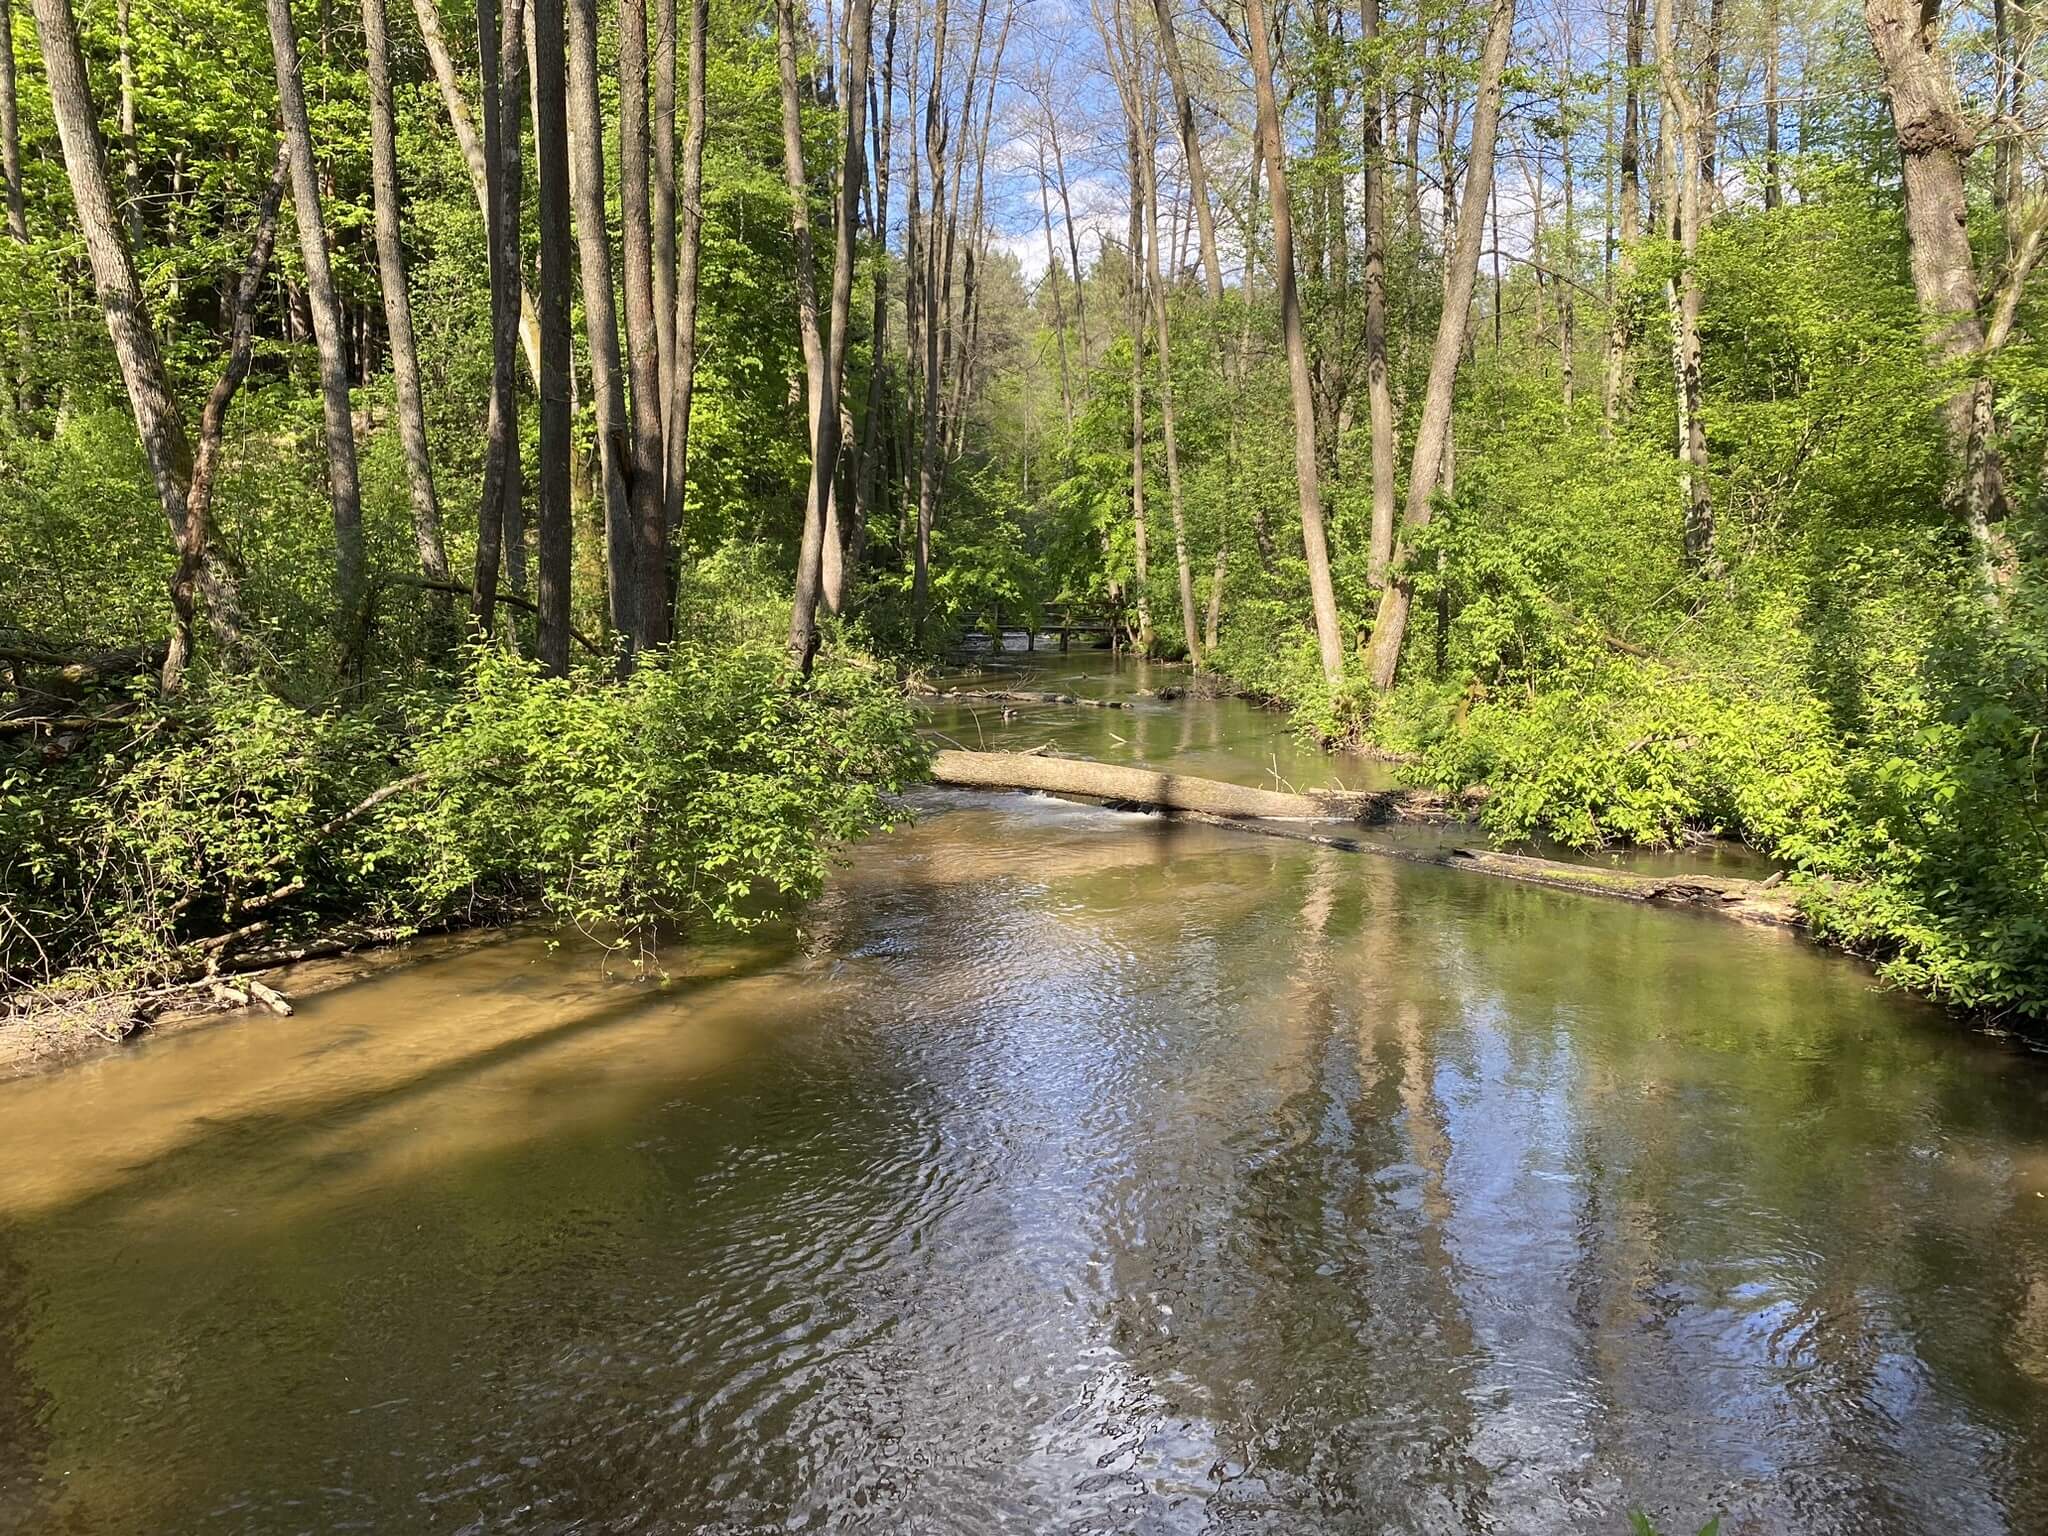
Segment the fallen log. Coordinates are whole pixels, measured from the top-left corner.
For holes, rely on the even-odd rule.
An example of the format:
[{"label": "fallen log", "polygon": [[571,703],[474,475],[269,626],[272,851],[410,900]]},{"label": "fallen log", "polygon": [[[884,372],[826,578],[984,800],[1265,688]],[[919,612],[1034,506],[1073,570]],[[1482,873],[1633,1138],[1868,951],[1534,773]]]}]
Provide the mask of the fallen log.
[{"label": "fallen log", "polygon": [[935,755],[933,782],[967,787],[1032,790],[1150,808],[1177,819],[1216,825],[1348,851],[1485,874],[1531,884],[1660,905],[1693,907],[1765,926],[1795,928],[1804,925],[1795,900],[1781,887],[1782,873],[1762,881],[1703,874],[1647,874],[1575,864],[1480,848],[1414,848],[1284,822],[1341,821],[1372,823],[1455,820],[1444,800],[1418,791],[1282,793],[1148,769],[1037,755],[949,751]]},{"label": "fallen log", "polygon": [[1060,692],[1032,690],[940,690],[922,689],[917,691],[920,696],[943,702],[990,703],[1026,703],[1073,706],[1107,709],[1128,709],[1133,707],[1128,701],[1119,699],[1096,699]]},{"label": "fallen log", "polygon": [[1400,790],[1368,792],[1334,791],[1295,793],[1263,789],[1136,766],[1114,765],[1083,759],[1026,754],[950,750],[936,753],[931,772],[934,782],[964,787],[1030,790],[1169,811],[1185,811],[1226,818],[1368,822],[1445,819],[1450,813],[1442,799],[1420,791]]}]

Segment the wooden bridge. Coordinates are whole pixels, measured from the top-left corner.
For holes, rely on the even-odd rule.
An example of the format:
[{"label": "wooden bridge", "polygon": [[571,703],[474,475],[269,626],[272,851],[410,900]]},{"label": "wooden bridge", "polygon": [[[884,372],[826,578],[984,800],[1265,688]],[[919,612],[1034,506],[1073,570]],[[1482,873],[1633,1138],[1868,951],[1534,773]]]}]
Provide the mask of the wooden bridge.
[{"label": "wooden bridge", "polygon": [[1096,635],[1108,638],[1112,649],[1117,649],[1121,628],[1113,616],[1065,610],[1056,615],[1041,615],[1036,626],[1015,625],[1005,626],[1002,608],[997,604],[986,622],[979,621],[963,630],[962,641],[973,634],[987,635],[1000,651],[1005,634],[1016,633],[1025,636],[1025,652],[1034,652],[1039,634],[1058,635],[1059,651],[1066,654],[1075,635]]}]

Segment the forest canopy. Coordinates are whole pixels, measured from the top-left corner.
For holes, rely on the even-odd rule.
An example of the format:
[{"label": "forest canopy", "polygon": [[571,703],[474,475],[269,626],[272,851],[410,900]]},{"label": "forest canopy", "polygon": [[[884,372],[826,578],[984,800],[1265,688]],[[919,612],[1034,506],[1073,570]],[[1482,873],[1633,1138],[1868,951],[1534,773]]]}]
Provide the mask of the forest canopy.
[{"label": "forest canopy", "polygon": [[1589,846],[1737,836],[1793,869],[1810,922],[1939,999],[1996,1014],[2048,1015],[2048,841],[2040,747],[2048,717],[2043,310],[2043,29],[2034,7],[1870,0],[1224,0],[685,0],[479,0],[473,9],[197,0],[9,0],[0,41],[0,955],[11,997],[154,984],[352,931],[394,933],[527,903],[611,936],[760,919],[817,889],[831,847],[880,824],[922,757],[897,681],[976,625],[1106,619],[1125,643],[1283,705],[1319,740],[1403,753],[1415,781],[1482,798],[1491,833]]}]

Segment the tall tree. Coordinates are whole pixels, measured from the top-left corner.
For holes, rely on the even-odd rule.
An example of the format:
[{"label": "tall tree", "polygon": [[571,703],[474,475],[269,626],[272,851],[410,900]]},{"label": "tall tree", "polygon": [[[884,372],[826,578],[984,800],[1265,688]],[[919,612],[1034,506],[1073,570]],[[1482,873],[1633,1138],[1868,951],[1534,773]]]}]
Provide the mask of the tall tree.
[{"label": "tall tree", "polygon": [[570,183],[563,0],[532,0],[539,243],[538,281],[541,330],[541,369],[539,393],[537,656],[544,668],[559,675],[568,670],[572,533],[570,500],[572,447],[570,293],[571,278]]},{"label": "tall tree", "polygon": [[874,81],[869,82],[870,118],[875,121],[872,218],[874,239],[869,381],[861,431],[848,562],[857,566],[871,515],[880,449],[880,433],[888,373],[886,344],[889,303],[887,232],[890,203],[890,176],[894,142],[894,93],[898,0],[890,0],[884,45],[882,78],[877,113]]},{"label": "tall tree", "polygon": [[5,174],[7,232],[17,243],[26,244],[28,239],[22,176],[15,50],[12,25],[12,0],[0,5],[0,172]]},{"label": "tall tree", "polygon": [[689,431],[695,381],[703,212],[703,159],[707,120],[707,84],[708,0],[690,0],[686,79],[686,121],[680,191],[682,227],[675,288],[674,356],[665,435],[666,453],[664,512],[672,552],[679,548],[688,480]]},{"label": "tall tree", "polygon": [[1284,134],[1281,127],[1273,67],[1270,27],[1265,0],[1247,0],[1249,41],[1271,209],[1274,277],[1279,298],[1295,425],[1295,467],[1303,537],[1320,657],[1326,677],[1333,683],[1343,675],[1344,652],[1323,519],[1316,436],[1316,408],[1296,280],[1292,217],[1289,198]]},{"label": "tall tree", "polygon": [[1393,554],[1396,507],[1396,432],[1390,382],[1386,314],[1386,159],[1382,133],[1385,69],[1380,41],[1380,0],[1359,0],[1361,46],[1365,59],[1362,161],[1364,230],[1365,334],[1372,476],[1368,577],[1375,586],[1384,586]]},{"label": "tall tree", "polygon": [[606,175],[603,145],[604,127],[599,88],[597,0],[568,0],[568,115],[574,165],[571,185],[582,290],[604,508],[604,546],[609,620],[614,631],[630,640],[637,634],[633,617],[638,596],[634,551],[635,537],[626,483],[632,471],[632,446],[626,403],[610,237],[606,220]]},{"label": "tall tree", "polygon": [[319,362],[329,482],[336,547],[336,638],[343,667],[355,664],[367,593],[367,571],[356,447],[351,409],[346,332],[329,256],[320,187],[300,69],[297,40],[289,0],[265,0],[279,100],[279,114],[290,165],[294,209]]},{"label": "tall tree", "polygon": [[366,45],[375,244],[396,397],[398,431],[406,466],[416,548],[424,575],[445,583],[450,577],[426,428],[419,365],[401,231],[401,197],[397,156],[389,38],[385,0],[361,0]]},{"label": "tall tree", "polygon": [[1610,311],[1603,399],[1602,437],[1611,436],[1626,388],[1628,355],[1633,336],[1634,307],[1628,284],[1634,269],[1634,249],[1640,234],[1641,183],[1640,170],[1641,116],[1640,72],[1643,66],[1645,0],[1627,0],[1624,76],[1625,107],[1617,163],[1619,182],[1617,214],[1618,269]]},{"label": "tall tree", "polygon": [[1698,239],[1707,174],[1706,143],[1697,108],[1680,77],[1676,63],[1671,0],[1656,0],[1655,22],[1658,69],[1664,92],[1664,111],[1672,123],[1672,138],[1688,163],[1675,167],[1676,182],[1669,195],[1681,252],[1674,317],[1673,350],[1679,411],[1678,454],[1686,468],[1682,477],[1685,500],[1683,551],[1689,569],[1707,575],[1716,569],[1715,538],[1703,406],[1702,358],[1699,331],[1702,298],[1697,262]]},{"label": "tall tree", "polygon": [[1987,596],[1995,603],[2014,577],[2017,557],[2003,524],[2005,501],[1995,442],[1991,380],[1965,371],[1987,350],[1978,277],[1967,231],[1964,161],[1975,139],[1958,101],[1953,73],[1940,50],[1938,0],[1865,0],[1866,24],[1881,66],[1900,155],[1911,274],[1919,304],[1930,326],[1933,355],[1958,375],[1941,412],[1952,466],[1946,498],[1951,514],[1968,532],[1979,554]]},{"label": "tall tree", "polygon": [[1188,177],[1188,188],[1197,230],[1200,256],[1211,302],[1220,302],[1223,293],[1222,278],[1199,130],[1193,100],[1179,47],[1173,12],[1174,0],[1153,0],[1162,57],[1175,100],[1176,120]]},{"label": "tall tree", "polygon": [[1149,534],[1147,518],[1145,373],[1144,364],[1146,326],[1143,255],[1146,239],[1142,213],[1142,197],[1136,194],[1141,181],[1139,131],[1135,124],[1126,124],[1131,186],[1128,233],[1127,305],[1130,339],[1129,391],[1130,395],[1131,484],[1134,560],[1134,594],[1137,613],[1136,644],[1140,655],[1153,649],[1154,634],[1149,592]]},{"label": "tall tree", "polygon": [[649,200],[648,63],[645,0],[619,0],[620,166],[626,356],[630,387],[632,458],[627,483],[634,536],[634,578],[638,595],[633,605],[632,647],[635,651],[663,643],[668,637],[666,590],[666,524],[662,479],[665,470],[663,415],[653,274],[653,240]]},{"label": "tall tree", "polygon": [[517,536],[522,488],[515,367],[520,325],[520,215],[523,179],[519,141],[523,94],[523,0],[477,0],[482,100],[493,345],[490,403],[473,588],[473,617],[479,632],[489,634],[495,622],[500,571],[508,535]]},{"label": "tall tree", "polygon": [[[1466,337],[1491,189],[1504,77],[1514,24],[1514,0],[1493,0],[1481,55],[1466,177],[1458,211],[1455,240],[1446,274],[1446,296],[1437,331],[1411,461],[1403,527],[1416,532],[1429,525],[1440,480],[1445,473],[1451,436],[1453,388]],[[1381,596],[1366,665],[1374,686],[1383,691],[1392,687],[1412,601],[1412,577],[1399,570]]]}]

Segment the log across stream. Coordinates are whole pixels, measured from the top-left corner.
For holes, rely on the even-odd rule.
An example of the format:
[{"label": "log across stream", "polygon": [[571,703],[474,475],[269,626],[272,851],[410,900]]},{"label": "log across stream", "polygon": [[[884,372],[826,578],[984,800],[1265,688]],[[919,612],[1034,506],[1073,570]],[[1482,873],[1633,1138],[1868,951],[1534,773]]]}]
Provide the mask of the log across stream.
[{"label": "log across stream", "polygon": [[1372,841],[1336,830],[1327,824],[1382,825],[1397,822],[1442,822],[1461,819],[1458,809],[1441,797],[1417,790],[1285,792],[1241,785],[1154,768],[1040,754],[944,750],[933,757],[932,781],[949,786],[1042,792],[1155,811],[1183,819],[1238,826],[1244,830],[1353,851],[1487,874],[1500,878],[1640,902],[1693,907],[1768,926],[1795,927],[1802,923],[1796,904],[1775,882],[1704,874],[1654,875],[1589,867],[1531,856],[1473,848],[1419,849]]}]

